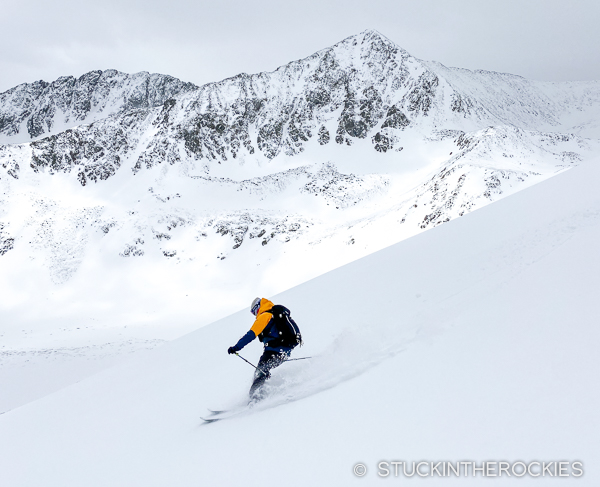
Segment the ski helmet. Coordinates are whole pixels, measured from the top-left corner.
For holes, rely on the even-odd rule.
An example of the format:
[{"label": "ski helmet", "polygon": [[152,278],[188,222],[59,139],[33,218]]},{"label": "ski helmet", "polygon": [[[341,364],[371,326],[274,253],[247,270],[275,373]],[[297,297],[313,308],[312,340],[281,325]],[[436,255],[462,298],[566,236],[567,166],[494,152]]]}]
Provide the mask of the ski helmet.
[{"label": "ski helmet", "polygon": [[254,299],[251,306],[251,313],[256,316],[258,313],[260,306],[261,302],[261,298],[258,297]]}]

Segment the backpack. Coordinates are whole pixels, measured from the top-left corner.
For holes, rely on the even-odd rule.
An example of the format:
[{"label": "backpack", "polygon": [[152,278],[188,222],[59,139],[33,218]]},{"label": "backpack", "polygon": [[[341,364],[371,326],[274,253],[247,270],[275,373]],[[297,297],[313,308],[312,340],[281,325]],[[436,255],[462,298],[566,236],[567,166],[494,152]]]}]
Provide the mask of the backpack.
[{"label": "backpack", "polygon": [[261,342],[264,342],[265,346],[274,347],[285,347],[293,348],[298,345],[302,345],[302,339],[300,331],[297,325],[290,315],[290,310],[283,306],[279,305],[275,305],[264,313],[269,313],[273,316],[263,331],[258,337]]}]

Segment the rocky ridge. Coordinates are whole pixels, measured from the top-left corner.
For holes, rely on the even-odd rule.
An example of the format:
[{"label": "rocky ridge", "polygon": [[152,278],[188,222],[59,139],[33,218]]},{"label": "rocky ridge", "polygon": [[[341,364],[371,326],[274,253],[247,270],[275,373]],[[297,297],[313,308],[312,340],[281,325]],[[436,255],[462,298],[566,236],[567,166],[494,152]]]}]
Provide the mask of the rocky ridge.
[{"label": "rocky ridge", "polygon": [[112,70],[88,72],[77,79],[71,76],[62,77],[50,83],[43,81],[22,84],[0,94],[0,136],[5,143],[20,143],[59,132],[72,127],[102,119],[112,115],[159,106],[180,93],[197,89],[195,85],[183,82],[170,76],[142,72],[131,75]]},{"label": "rocky ridge", "polygon": [[[541,84],[511,75],[452,69],[418,60],[376,32],[368,31],[304,59],[284,66],[272,73],[244,74],[199,88],[168,77],[140,73],[131,77],[112,71],[88,73],[78,80],[62,78],[51,84],[21,85],[1,95],[10,102],[0,124],[0,133],[17,133],[18,122],[26,119],[32,139],[44,133],[44,127],[51,127],[55,118],[49,116],[61,107],[66,114],[64,124],[82,122],[92,113],[100,120],[90,125],[80,125],[31,143],[31,167],[36,170],[75,172],[82,185],[108,178],[116,172],[123,160],[130,159],[133,174],[158,164],[175,164],[181,161],[200,161],[208,174],[212,164],[229,164],[249,158],[272,160],[281,155],[292,156],[302,153],[310,142],[351,145],[367,139],[378,152],[402,150],[402,135],[409,127],[425,134],[436,128],[478,129],[488,125],[508,125],[530,130],[560,127],[565,105],[559,100],[552,100]],[[596,106],[600,101],[600,88],[596,84],[579,100],[570,100],[570,111],[578,110],[586,102]],[[23,101],[23,92],[39,91],[36,111]],[[18,177],[18,169],[3,162],[13,177]],[[119,80],[118,93],[111,95],[109,87]],[[10,159],[10,150],[3,147],[4,159]],[[65,91],[69,91],[71,103],[67,104]]]}]

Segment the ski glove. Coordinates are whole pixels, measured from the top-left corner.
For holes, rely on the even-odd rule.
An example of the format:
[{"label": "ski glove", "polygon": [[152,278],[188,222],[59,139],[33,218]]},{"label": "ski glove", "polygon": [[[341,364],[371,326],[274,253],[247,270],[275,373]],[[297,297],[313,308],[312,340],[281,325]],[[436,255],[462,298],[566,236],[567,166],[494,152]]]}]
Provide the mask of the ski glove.
[{"label": "ski glove", "polygon": [[229,347],[228,350],[228,354],[235,354],[238,350],[234,347]]}]

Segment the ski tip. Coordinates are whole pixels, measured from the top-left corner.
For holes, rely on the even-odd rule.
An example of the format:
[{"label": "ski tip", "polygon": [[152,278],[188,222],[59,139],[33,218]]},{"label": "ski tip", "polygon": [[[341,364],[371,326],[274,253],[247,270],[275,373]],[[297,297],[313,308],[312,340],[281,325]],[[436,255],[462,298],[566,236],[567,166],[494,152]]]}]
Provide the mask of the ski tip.
[{"label": "ski tip", "polygon": [[222,418],[201,418],[203,417],[199,418],[203,421],[202,425],[210,424],[216,422],[220,420]]}]

